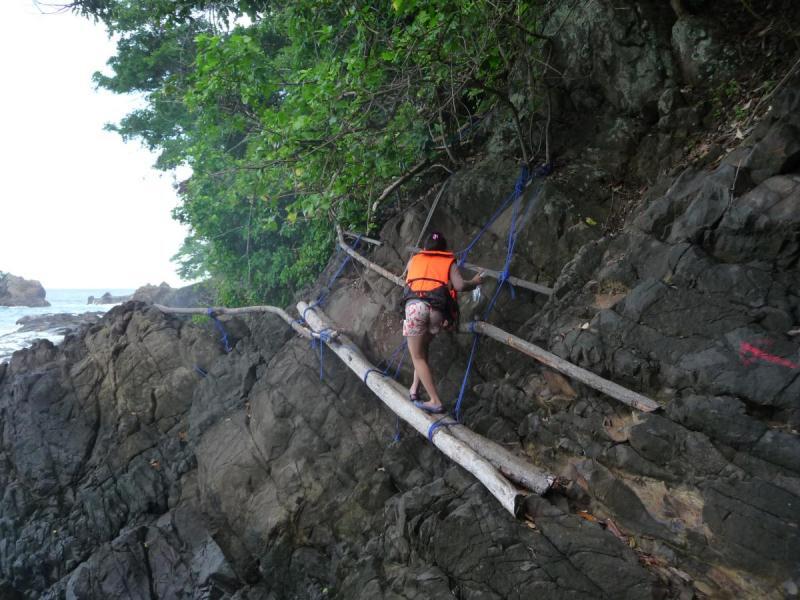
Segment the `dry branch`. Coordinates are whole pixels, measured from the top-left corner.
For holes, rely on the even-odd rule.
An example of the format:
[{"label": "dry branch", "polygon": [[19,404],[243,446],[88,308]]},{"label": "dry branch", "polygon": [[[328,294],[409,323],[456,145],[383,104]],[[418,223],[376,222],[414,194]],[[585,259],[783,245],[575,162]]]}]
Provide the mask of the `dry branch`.
[{"label": "dry branch", "polygon": [[[210,310],[216,315],[236,315],[252,313],[270,313],[278,316],[291,326],[293,330],[303,337],[310,339],[318,339],[322,336],[318,333],[300,324],[298,320],[294,319],[285,311],[278,307],[265,305],[263,306],[255,306],[235,308],[217,307],[212,307]],[[155,303],[153,306],[164,313],[171,314],[194,314],[207,315],[209,309],[205,308],[187,308],[169,307]],[[334,339],[340,335],[335,331],[330,331],[325,333]]]}]

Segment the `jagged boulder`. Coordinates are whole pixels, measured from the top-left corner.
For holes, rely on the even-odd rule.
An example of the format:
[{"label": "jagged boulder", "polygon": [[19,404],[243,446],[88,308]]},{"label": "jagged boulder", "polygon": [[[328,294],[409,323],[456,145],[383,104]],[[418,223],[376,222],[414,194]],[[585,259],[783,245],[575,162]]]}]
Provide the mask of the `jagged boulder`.
[{"label": "jagged boulder", "polygon": [[174,307],[210,306],[215,295],[210,285],[206,282],[201,282],[178,288],[173,288],[164,282],[157,286],[148,284],[137,289],[132,296],[131,300]]},{"label": "jagged boulder", "polygon": [[95,305],[118,304],[132,299],[132,295],[113,296],[110,292],[107,292],[98,297],[89,296],[86,304]]},{"label": "jagged boulder", "polygon": [[13,306],[46,307],[51,305],[45,298],[46,293],[40,282],[33,280],[29,280],[7,273],[0,272],[0,306]]}]

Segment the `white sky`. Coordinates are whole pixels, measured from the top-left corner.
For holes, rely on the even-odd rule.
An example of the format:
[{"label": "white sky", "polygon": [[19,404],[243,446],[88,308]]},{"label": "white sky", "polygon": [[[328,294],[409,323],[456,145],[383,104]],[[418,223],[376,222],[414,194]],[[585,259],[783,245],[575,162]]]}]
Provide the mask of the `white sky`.
[{"label": "white sky", "polygon": [[33,0],[0,0],[0,20],[5,26],[0,45],[3,88],[0,92],[0,269],[26,278],[40,280],[45,288],[134,288],[147,283],[182,285],[169,258],[177,252],[186,232],[169,214],[178,201],[170,176],[150,168],[156,158],[137,142],[124,143],[116,133],[103,131],[104,123],[115,122],[137,104],[136,99],[95,90],[90,76],[97,70],[108,71],[105,63],[115,51],[102,26],[69,14],[42,15],[33,5]]}]

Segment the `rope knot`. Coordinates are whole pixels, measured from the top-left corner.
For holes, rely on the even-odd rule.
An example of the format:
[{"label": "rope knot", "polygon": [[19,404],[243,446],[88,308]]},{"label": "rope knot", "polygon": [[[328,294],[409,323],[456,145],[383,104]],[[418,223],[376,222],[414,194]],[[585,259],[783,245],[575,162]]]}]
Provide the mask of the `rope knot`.
[{"label": "rope knot", "polygon": [[458,425],[459,423],[455,421],[447,421],[448,416],[445,416],[431,424],[428,430],[427,436],[429,441],[433,442],[433,436],[438,429],[442,428],[446,428],[454,425]]}]

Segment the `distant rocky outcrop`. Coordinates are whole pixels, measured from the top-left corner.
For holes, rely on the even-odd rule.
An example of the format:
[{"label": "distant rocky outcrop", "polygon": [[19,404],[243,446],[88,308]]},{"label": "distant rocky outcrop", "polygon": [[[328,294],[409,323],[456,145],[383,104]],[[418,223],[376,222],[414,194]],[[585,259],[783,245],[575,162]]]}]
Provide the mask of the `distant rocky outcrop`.
[{"label": "distant rocky outcrop", "polygon": [[0,272],[0,306],[13,306],[46,307],[51,305],[45,298],[46,292],[39,281],[29,280],[7,273]]},{"label": "distant rocky outcrop", "polygon": [[87,300],[87,304],[97,305],[118,304],[132,299],[132,295],[113,296],[110,292],[106,292],[101,296],[97,297],[93,296],[89,296]]},{"label": "distant rocky outcrop", "polygon": [[148,284],[137,289],[131,299],[135,301],[150,304],[158,304],[175,307],[205,306],[212,304],[215,295],[208,282],[201,282],[179,288],[174,288],[163,282],[157,286]]},{"label": "distant rocky outcrop", "polygon": [[30,332],[48,332],[60,335],[65,335],[74,331],[87,324],[97,324],[100,320],[102,314],[97,312],[90,312],[75,315],[66,313],[37,315],[31,315],[25,316],[17,320],[16,324],[21,326],[17,333]]},{"label": "distant rocky outcrop", "polygon": [[132,300],[149,304],[158,304],[179,307],[203,305],[211,304],[214,297],[214,293],[208,283],[202,282],[175,289],[163,281],[159,286],[149,284],[139,287],[133,294],[116,296],[108,292],[99,297],[89,296],[87,303],[97,305],[118,304]]}]

